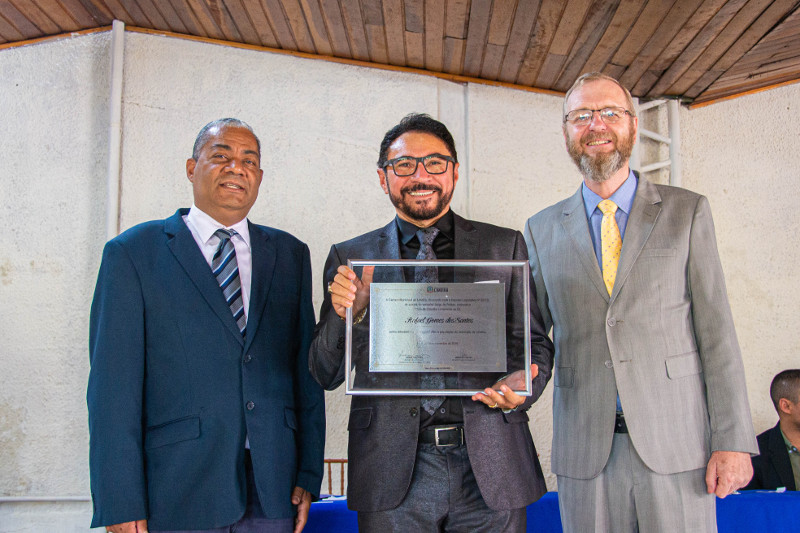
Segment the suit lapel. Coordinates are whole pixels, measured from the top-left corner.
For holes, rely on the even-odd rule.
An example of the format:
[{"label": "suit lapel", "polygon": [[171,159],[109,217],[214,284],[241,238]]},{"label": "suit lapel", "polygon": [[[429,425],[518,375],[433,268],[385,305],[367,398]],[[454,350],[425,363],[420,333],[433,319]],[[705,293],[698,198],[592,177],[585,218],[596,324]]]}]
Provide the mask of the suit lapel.
[{"label": "suit lapel", "polygon": [[251,284],[248,314],[247,331],[247,338],[245,349],[249,348],[262,318],[273,278],[276,261],[276,250],[273,243],[266,232],[248,221],[249,231],[250,231],[252,267],[251,274]]},{"label": "suit lapel", "polygon": [[[477,230],[471,222],[454,213],[454,241],[455,259],[462,260],[474,260],[482,258],[481,253],[480,241]],[[475,276],[475,269],[469,268],[456,268],[455,273],[454,280],[459,283],[470,283],[474,282]]]},{"label": "suit lapel", "polygon": [[165,232],[167,236],[167,245],[190,279],[211,308],[230,331],[243,343],[242,338],[220,288],[198,246],[191,232],[182,219],[182,215],[189,211],[180,210],[165,221]]},{"label": "suit lapel", "polygon": [[[385,226],[379,235],[377,245],[376,260],[383,259],[390,260],[401,259],[399,244],[399,238],[396,224],[393,219],[390,223]],[[399,283],[404,282],[404,273],[402,267],[377,267],[373,281],[381,283]]]},{"label": "suit lapel", "polygon": [[612,298],[616,297],[624,284],[635,262],[648,239],[653,229],[661,210],[661,198],[655,186],[644,178],[639,178],[639,181],[633,204],[626,228]]},{"label": "suit lapel", "polygon": [[585,211],[581,188],[579,187],[578,192],[565,202],[562,212],[562,226],[570,238],[571,245],[575,248],[578,257],[589,278],[604,298],[608,301],[609,297],[592,243],[590,230]]}]

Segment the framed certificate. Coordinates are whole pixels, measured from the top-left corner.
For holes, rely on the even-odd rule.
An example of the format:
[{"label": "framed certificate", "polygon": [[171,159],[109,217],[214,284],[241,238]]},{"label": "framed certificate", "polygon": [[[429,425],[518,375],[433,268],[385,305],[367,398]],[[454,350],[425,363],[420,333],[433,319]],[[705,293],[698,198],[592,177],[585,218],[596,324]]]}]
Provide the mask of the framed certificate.
[{"label": "framed certificate", "polygon": [[[351,308],[347,310],[345,344],[346,372],[345,381],[347,394],[400,395],[457,395],[470,396],[512,374],[515,392],[522,395],[531,394],[530,307],[530,273],[527,261],[405,260],[350,260],[347,265],[362,278],[365,268],[373,271],[368,308],[355,322]],[[415,283],[415,269],[436,267],[438,282]]]}]

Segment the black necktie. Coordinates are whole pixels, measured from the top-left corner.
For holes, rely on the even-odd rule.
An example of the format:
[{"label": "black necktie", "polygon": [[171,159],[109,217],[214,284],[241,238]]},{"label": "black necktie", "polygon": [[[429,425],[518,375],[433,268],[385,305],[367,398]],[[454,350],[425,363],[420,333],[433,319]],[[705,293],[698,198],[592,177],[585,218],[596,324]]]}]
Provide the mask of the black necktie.
[{"label": "black necktie", "polygon": [[[440,229],[434,227],[417,230],[416,235],[420,243],[420,247],[419,252],[416,257],[417,260],[435,260],[436,256],[432,246],[433,242],[438,234]],[[417,266],[415,269],[415,283],[434,283],[438,282],[438,270],[436,266]],[[444,373],[424,373],[420,379],[422,388],[428,390],[444,389],[445,384]],[[422,397],[421,404],[422,408],[431,415],[440,407],[445,400],[443,396]]]}]

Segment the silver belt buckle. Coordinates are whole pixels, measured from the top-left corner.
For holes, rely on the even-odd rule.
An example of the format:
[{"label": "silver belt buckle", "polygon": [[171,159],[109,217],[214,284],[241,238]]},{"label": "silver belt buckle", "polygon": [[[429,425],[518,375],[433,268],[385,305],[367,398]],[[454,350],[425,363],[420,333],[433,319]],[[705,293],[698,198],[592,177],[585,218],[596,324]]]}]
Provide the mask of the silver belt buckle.
[{"label": "silver belt buckle", "polygon": [[450,444],[439,444],[439,431],[447,431],[460,429],[456,425],[451,427],[434,428],[435,434],[435,446],[446,447],[457,446],[463,443],[463,433],[459,432],[461,443],[457,444],[456,443]]}]

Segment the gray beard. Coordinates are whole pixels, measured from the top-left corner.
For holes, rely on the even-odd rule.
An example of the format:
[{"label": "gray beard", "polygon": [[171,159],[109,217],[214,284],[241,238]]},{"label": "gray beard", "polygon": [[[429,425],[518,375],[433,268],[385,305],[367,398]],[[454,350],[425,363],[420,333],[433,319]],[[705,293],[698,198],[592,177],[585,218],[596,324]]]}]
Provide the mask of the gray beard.
[{"label": "gray beard", "polygon": [[627,159],[622,156],[619,150],[615,150],[608,154],[601,154],[593,158],[585,154],[573,158],[581,173],[585,179],[598,183],[602,183],[608,180],[611,176],[625,165]]}]

